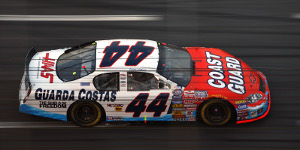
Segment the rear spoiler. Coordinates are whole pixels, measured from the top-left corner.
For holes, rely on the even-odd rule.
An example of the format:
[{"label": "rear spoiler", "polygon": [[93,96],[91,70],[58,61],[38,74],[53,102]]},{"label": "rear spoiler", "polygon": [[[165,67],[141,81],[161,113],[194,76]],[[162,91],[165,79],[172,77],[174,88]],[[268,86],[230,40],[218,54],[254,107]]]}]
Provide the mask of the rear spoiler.
[{"label": "rear spoiler", "polygon": [[31,48],[27,55],[25,59],[25,75],[26,73],[25,78],[25,87],[27,91],[28,87],[31,87],[31,84],[29,78],[29,64],[31,60],[33,57],[37,52],[34,47],[32,48]]}]

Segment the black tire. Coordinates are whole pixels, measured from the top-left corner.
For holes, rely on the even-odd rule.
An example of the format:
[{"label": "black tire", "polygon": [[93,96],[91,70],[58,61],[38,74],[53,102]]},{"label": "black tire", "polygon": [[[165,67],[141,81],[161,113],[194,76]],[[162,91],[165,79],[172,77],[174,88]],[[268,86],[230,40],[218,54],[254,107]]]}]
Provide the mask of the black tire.
[{"label": "black tire", "polygon": [[232,120],[233,112],[229,104],[226,102],[222,100],[210,100],[207,102],[198,110],[200,114],[199,117],[201,117],[202,121],[208,125],[213,126],[222,126],[228,123]]},{"label": "black tire", "polygon": [[94,126],[99,123],[103,116],[104,116],[103,113],[104,113],[97,103],[92,101],[78,101],[73,104],[69,111],[69,116],[72,121],[73,122],[78,125],[84,127],[90,127]]}]

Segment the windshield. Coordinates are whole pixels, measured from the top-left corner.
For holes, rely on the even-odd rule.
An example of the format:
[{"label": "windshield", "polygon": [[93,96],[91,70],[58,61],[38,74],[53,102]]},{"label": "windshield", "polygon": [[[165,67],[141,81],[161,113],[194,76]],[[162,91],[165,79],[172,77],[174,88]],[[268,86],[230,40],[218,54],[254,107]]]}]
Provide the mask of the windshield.
[{"label": "windshield", "polygon": [[157,72],[161,75],[174,82],[181,86],[187,86],[189,83],[191,79],[192,73],[192,62],[190,54],[184,49],[175,46],[167,45],[163,43],[158,43],[159,53],[159,61],[157,69]]},{"label": "windshield", "polygon": [[70,81],[78,79],[91,73],[95,71],[96,59],[96,45],[95,41],[90,43],[84,44],[68,50],[58,58],[57,65],[57,74],[60,79],[64,81]]}]

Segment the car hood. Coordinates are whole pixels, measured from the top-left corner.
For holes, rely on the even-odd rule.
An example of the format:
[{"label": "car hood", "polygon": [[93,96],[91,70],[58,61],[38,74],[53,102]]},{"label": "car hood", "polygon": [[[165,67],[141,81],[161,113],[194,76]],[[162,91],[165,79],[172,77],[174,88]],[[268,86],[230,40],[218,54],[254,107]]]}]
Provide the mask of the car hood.
[{"label": "car hood", "polygon": [[195,62],[194,74],[189,85],[184,90],[199,90],[208,91],[208,95],[211,97],[230,99],[236,98],[239,99],[245,99],[249,95],[255,93],[260,93],[259,88],[259,76],[255,70],[251,68],[241,60],[219,49],[215,48],[191,47],[186,48],[191,55],[192,60]]}]

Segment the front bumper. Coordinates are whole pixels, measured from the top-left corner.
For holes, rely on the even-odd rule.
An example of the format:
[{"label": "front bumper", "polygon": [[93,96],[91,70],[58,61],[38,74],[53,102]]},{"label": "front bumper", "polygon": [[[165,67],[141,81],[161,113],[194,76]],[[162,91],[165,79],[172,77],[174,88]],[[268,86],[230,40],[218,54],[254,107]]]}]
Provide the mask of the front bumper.
[{"label": "front bumper", "polygon": [[264,118],[269,112],[271,104],[271,101],[270,92],[266,78],[261,72],[257,72],[262,78],[263,80],[264,78],[266,89],[265,95],[263,99],[267,101],[257,106],[253,107],[248,107],[247,110],[249,111],[242,112],[238,112],[238,109],[237,112],[237,124],[250,122],[258,120]]}]

